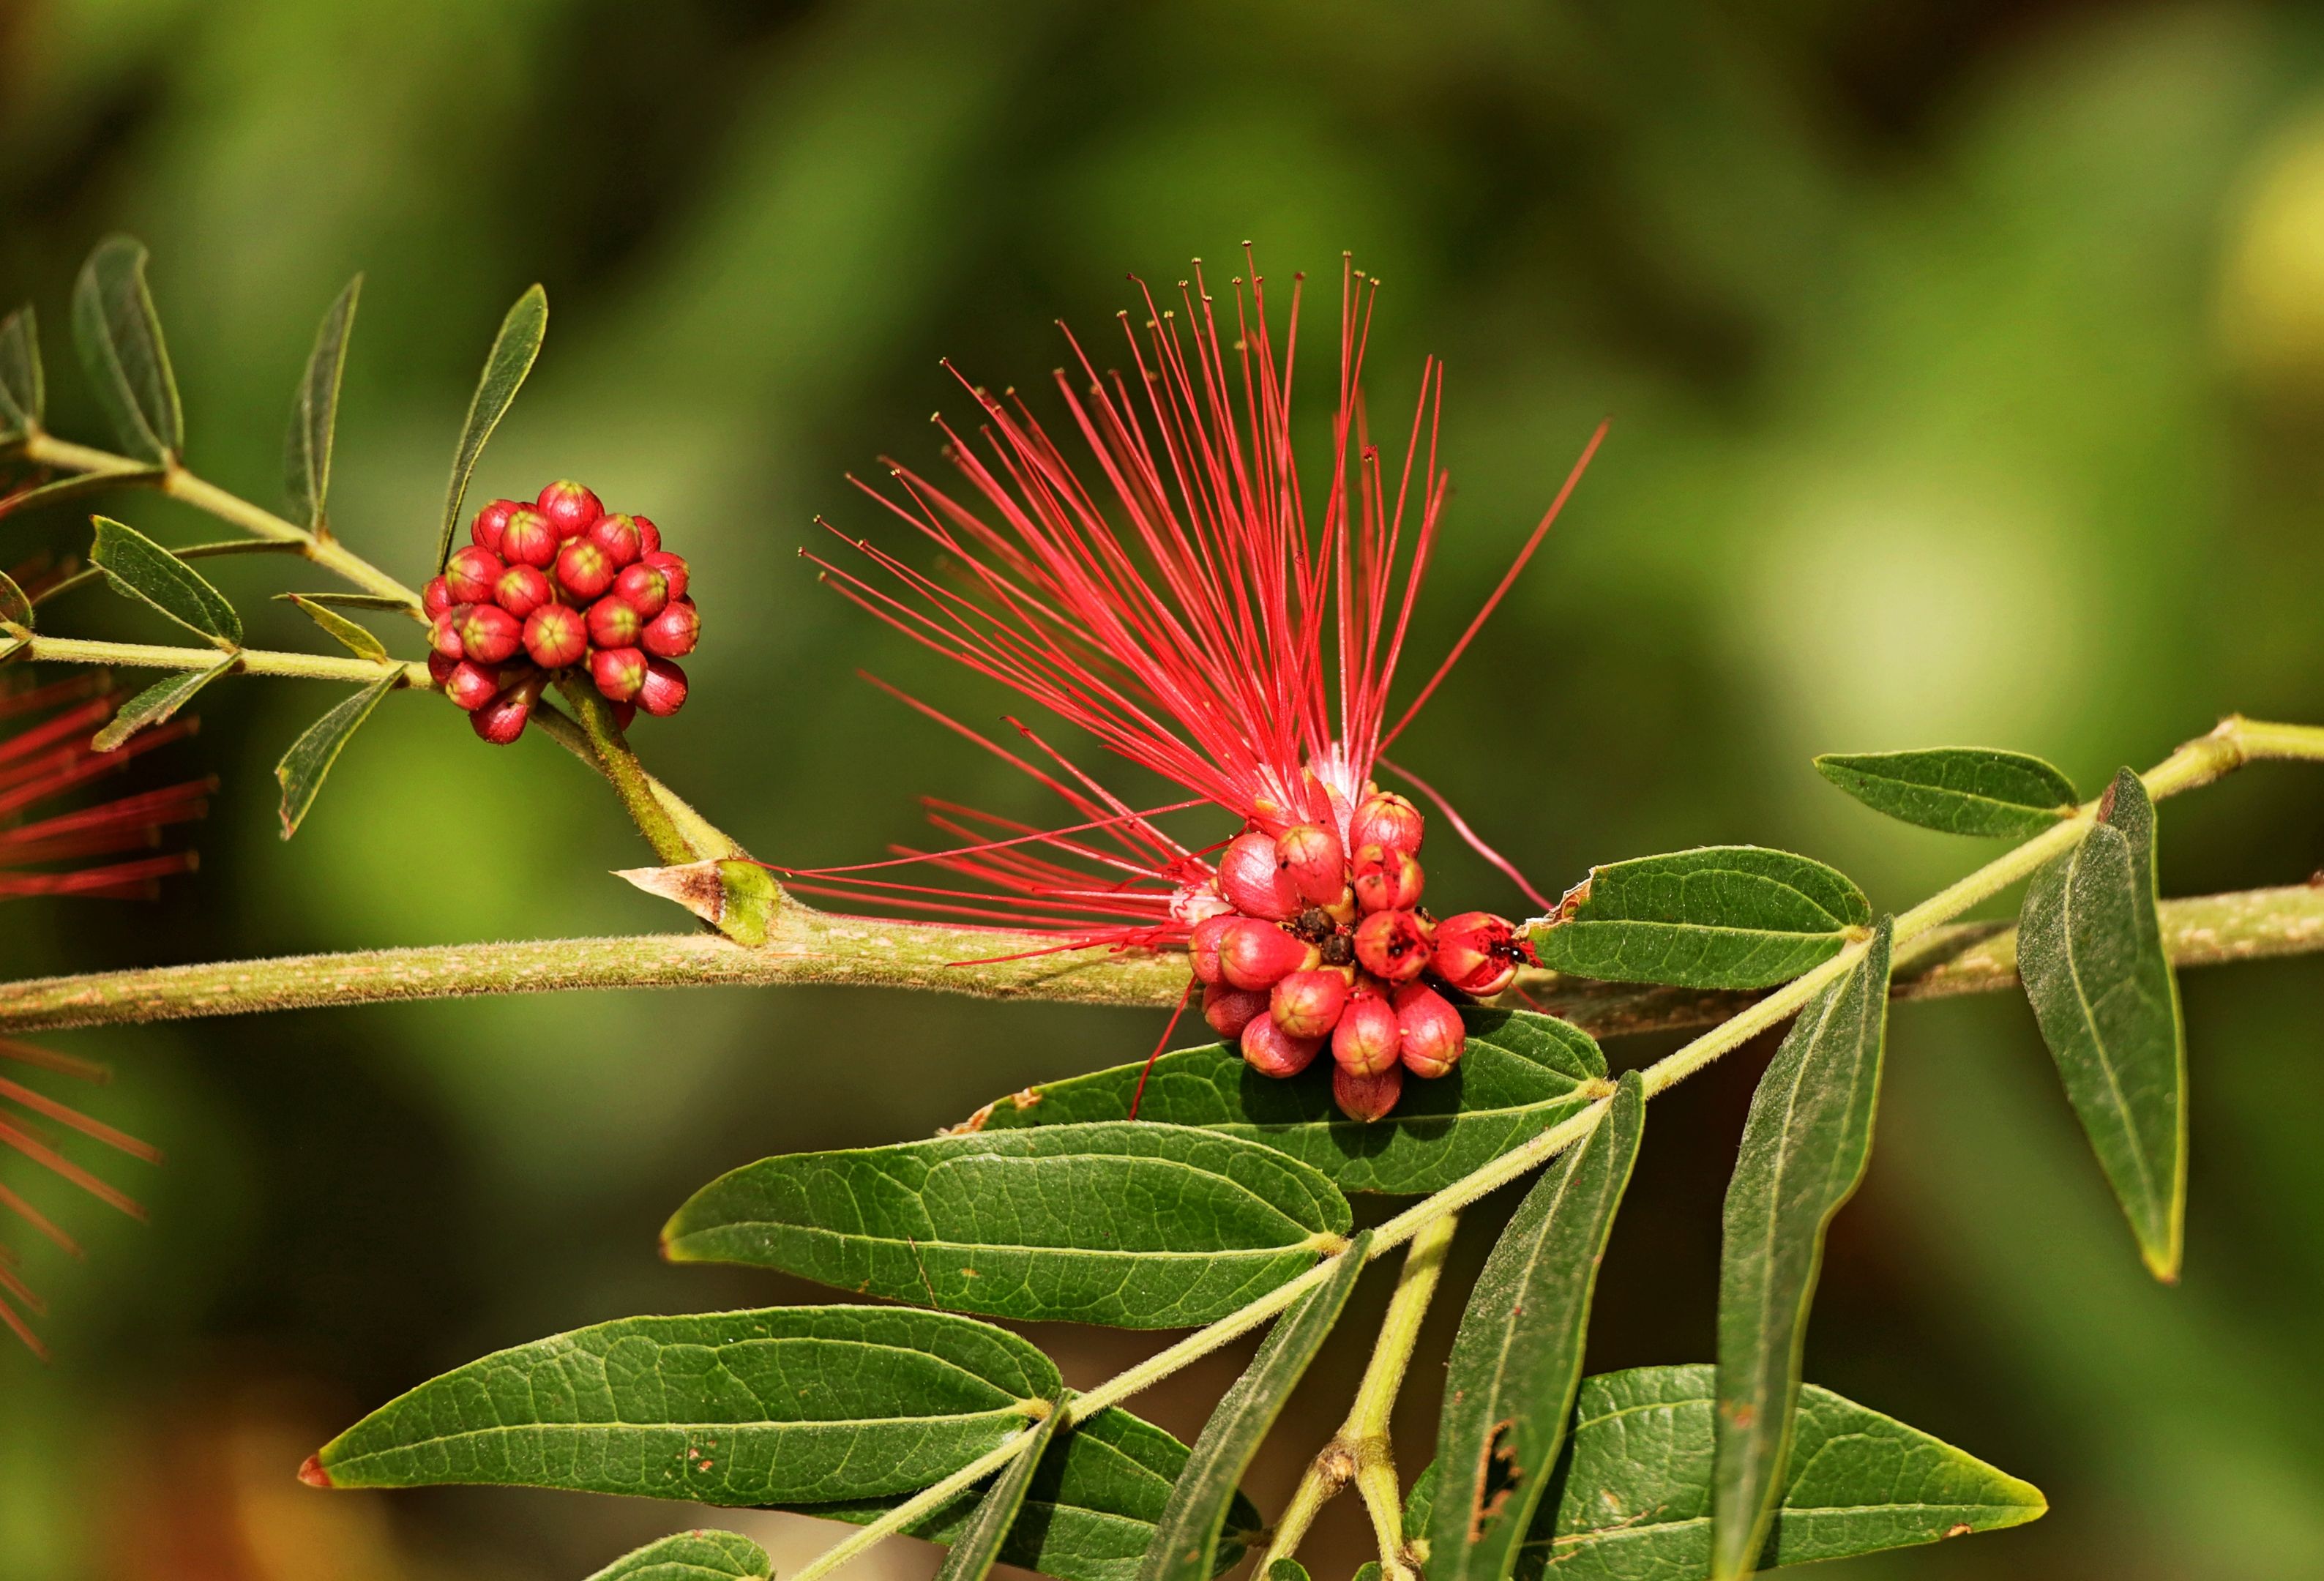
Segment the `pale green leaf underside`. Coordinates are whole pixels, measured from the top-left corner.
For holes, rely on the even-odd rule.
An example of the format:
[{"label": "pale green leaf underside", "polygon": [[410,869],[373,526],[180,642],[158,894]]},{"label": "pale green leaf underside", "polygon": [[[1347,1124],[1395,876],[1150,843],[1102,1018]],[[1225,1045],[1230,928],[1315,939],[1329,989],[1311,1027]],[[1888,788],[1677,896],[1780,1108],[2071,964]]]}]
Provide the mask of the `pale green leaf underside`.
[{"label": "pale green leaf underside", "polygon": [[498,331],[475,393],[456,448],[434,566],[440,569],[449,553],[467,486],[482,450],[530,371],[544,338],[549,309],[544,289],[537,283],[527,290],[511,308]]},{"label": "pale green leaf underside", "polygon": [[1876,754],[1821,755],[1814,765],[1832,783],[1871,808],[1907,823],[1956,835],[2029,838],[2070,815],[2079,800],[2074,787],[2059,770],[2037,757],[1997,749],[1952,747]]},{"label": "pale green leaf underside", "polygon": [[232,670],[239,661],[238,655],[228,654],[207,669],[177,673],[151,685],[135,694],[116,711],[113,718],[92,737],[91,746],[100,753],[116,749],[138,732],[165,723],[208,685]]},{"label": "pale green leaf underside", "polygon": [[20,439],[40,428],[44,421],[44,378],[38,341],[37,320],[33,307],[27,305],[0,319],[0,439]]},{"label": "pale green leaf underside", "polygon": [[1741,1575],[1759,1551],[1785,1474],[1806,1326],[1828,1225],[1861,1180],[1868,1160],[1884,1057],[1893,920],[1884,920],[1862,957],[1802,1012],[1755,1089],[1725,1202],[1718,1319],[1720,1401],[1712,1576]]},{"label": "pale green leaf underside", "polygon": [[[1166,1054],[1155,1061],[1138,1106],[1139,1120],[1194,1126],[1263,1142],[1320,1170],[1344,1192],[1423,1193],[1440,1189],[1530,1137],[1563,1121],[1608,1091],[1604,1057],[1593,1040],[1565,1022],[1533,1012],[1465,1007],[1468,1044],[1453,1073],[1437,1080],[1408,1083],[1395,1114],[1370,1125],[1349,1120],[1331,1099],[1329,1072],[1320,1061],[1302,1077],[1281,1081],[1252,1071],[1231,1045],[1213,1044]],[[979,1122],[985,1133],[1128,1119],[1143,1062],[1052,1081],[989,1105]]]},{"label": "pale green leaf underside", "polygon": [[[1524,1581],[1700,1581],[1710,1568],[1715,1368],[1697,1365],[1642,1368],[1590,1377],[1581,1387],[1564,1456],[1518,1555],[1514,1576]],[[1924,1433],[1813,1385],[1800,1391],[1791,1463],[1757,1567],[1769,1568],[1864,1555],[2019,1525],[2040,1517],[2048,1508],[2040,1490]],[[1427,1530],[1433,1512],[1434,1466],[1416,1479],[1406,1512],[1406,1530]]]},{"label": "pale green leaf underside", "polygon": [[[999,1560],[1067,1581],[1133,1581],[1190,1451],[1174,1436],[1125,1410],[1114,1407],[1063,1433],[1041,1457],[1018,1518],[1000,1550]],[[1213,1573],[1222,1573],[1241,1559],[1261,1530],[1258,1509],[1238,1492],[1230,1501]],[[948,1545],[964,1528],[978,1497],[973,1491],[908,1530],[914,1536]],[[796,1507],[807,1513],[862,1524],[878,1518],[901,1500],[891,1499]]]},{"label": "pale green leaf underside", "polygon": [[116,235],[100,243],[87,261],[76,282],[72,305],[73,336],[94,391],[129,454],[157,466],[171,464],[184,447],[182,413],[166,347],[145,280],[146,249],[134,238]]},{"label": "pale green leaf underside", "polygon": [[587,1581],[770,1581],[774,1567],[765,1552],[752,1540],[730,1532],[699,1530],[674,1534],[641,1547],[593,1575]]},{"label": "pale green leaf underside", "polygon": [[1320,1248],[1345,1234],[1351,1219],[1346,1201],[1321,1174],[1259,1143],[1193,1128],[1140,1121],[979,1133],[881,1148],[772,1158],[737,1170],[704,1188],[669,1220],[662,1242],[672,1260],[728,1262],[781,1269],[843,1289],[956,1310],[1028,1319],[1066,1319],[1135,1327],[1190,1327],[1222,1318],[1313,1266]]},{"label": "pale green leaf underside", "polygon": [[387,657],[387,650],[380,639],[362,625],[337,613],[321,601],[310,596],[292,593],[279,595],[279,598],[295,606],[326,633],[359,657],[383,661]]},{"label": "pale green leaf underside", "polygon": [[2138,776],[2126,768],[2115,781],[2110,809],[2076,848],[2043,868],[2030,883],[2022,911],[2018,948],[2019,972],[2070,1101],[2153,1275],[2175,1280],[2182,1251],[2187,1159],[2187,1075],[2183,1025],[2175,978],[2160,936],[2154,857],[2156,826],[2153,807]]},{"label": "pale green leaf underside", "polygon": [[339,754],[384,697],[402,682],[401,671],[392,670],[375,682],[342,700],[299,736],[278,764],[275,774],[282,790],[280,817],[283,839],[290,839],[311,808]]},{"label": "pale green leaf underside", "polygon": [[104,570],[114,589],[144,603],[178,624],[223,647],[240,646],[244,633],[240,618],[230,604],[212,585],[179,558],[136,530],[115,520],[96,517],[90,559]]},{"label": "pale green leaf underside", "polygon": [[324,317],[295,395],[285,449],[285,485],[293,517],[311,529],[325,526],[337,418],[348,337],[364,279],[359,273],[342,291]]},{"label": "pale green leaf underside", "polygon": [[1431,1581],[1504,1581],[1548,1483],[1542,1471],[1557,1462],[1581,1374],[1591,1304],[1600,1259],[1640,1144],[1646,1105],[1641,1077],[1627,1074],[1607,1113],[1584,1142],[1556,1160],[1529,1192],[1490,1253],[1473,1287],[1448,1360],[1438,1439],[1441,1464],[1452,1469],[1429,1538]]},{"label": "pale green leaf underside", "polygon": [[898,1308],[836,1306],[617,1320],[499,1352],[432,1380],[376,1410],[322,1449],[319,1463],[336,1485],[347,1487],[484,1484],[622,1493],[739,1506],[863,1498],[915,1492],[939,1481],[1023,1429],[1031,1403],[1054,1396],[1060,1384],[1055,1366],[1026,1340],[970,1318]]},{"label": "pale green leaf underside", "polygon": [[1809,858],[1769,848],[1742,846],[1700,848],[1594,867],[1587,883],[1551,922],[1532,929],[1529,938],[1545,966],[1605,981],[1644,982],[1700,988],[1756,988],[1786,981],[1827,960],[1871,920],[1869,903],[1845,874]]}]

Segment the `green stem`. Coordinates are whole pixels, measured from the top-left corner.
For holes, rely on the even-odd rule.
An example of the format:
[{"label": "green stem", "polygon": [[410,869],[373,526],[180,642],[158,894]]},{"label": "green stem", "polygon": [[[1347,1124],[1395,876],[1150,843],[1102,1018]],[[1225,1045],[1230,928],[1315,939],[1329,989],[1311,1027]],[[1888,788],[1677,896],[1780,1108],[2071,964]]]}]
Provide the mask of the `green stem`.
[{"label": "green stem", "polygon": [[[25,652],[32,661],[123,667],[188,670],[208,669],[217,664],[226,649],[166,646],[51,637],[35,634],[26,640]],[[278,677],[346,681],[368,686],[392,672],[401,672],[406,686],[418,689],[435,689],[435,683],[424,663],[345,658],[243,648],[237,651],[244,673]]]},{"label": "green stem", "polygon": [[964,1491],[1011,1462],[1027,1448],[1037,1435],[1038,1420],[992,1450],[864,1526],[820,1554],[789,1576],[788,1581],[816,1581],[889,1536],[900,1533],[936,1512]]},{"label": "green stem", "polygon": [[613,718],[610,705],[585,680],[567,679],[558,686],[578,717],[595,758],[639,828],[664,863],[673,864],[694,862],[704,856],[683,836]]},{"label": "green stem", "polygon": [[[649,772],[644,776],[650,793],[677,827],[687,844],[705,859],[748,859],[748,851]],[[612,782],[612,772],[597,756],[583,726],[545,698],[535,707],[534,723],[550,738]]]}]

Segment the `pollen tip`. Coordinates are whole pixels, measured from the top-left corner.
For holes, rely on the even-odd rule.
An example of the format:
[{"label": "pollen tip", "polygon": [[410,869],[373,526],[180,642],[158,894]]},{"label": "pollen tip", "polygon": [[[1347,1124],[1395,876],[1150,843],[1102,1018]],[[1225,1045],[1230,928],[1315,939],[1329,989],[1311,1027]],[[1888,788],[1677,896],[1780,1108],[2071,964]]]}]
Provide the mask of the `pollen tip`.
[{"label": "pollen tip", "polygon": [[319,1453],[309,1455],[300,1466],[297,1475],[298,1480],[306,1485],[327,1489],[334,1486],[333,1481],[321,1461]]}]

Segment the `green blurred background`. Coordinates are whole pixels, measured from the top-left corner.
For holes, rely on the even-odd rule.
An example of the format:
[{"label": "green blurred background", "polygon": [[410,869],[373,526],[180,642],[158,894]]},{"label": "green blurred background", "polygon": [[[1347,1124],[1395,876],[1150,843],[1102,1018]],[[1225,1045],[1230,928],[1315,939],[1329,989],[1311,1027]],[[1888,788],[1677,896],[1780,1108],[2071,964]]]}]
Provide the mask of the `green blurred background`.
[{"label": "green blurred background", "polygon": [[[146,238],[202,472],[271,504],[290,390],[320,312],[351,272],[369,271],[343,409],[334,520],[357,548],[419,578],[457,422],[498,315],[535,278],[555,308],[546,354],[478,476],[483,498],[571,474],[659,522],[695,566],[708,634],[684,716],[639,730],[649,762],[762,855],[798,863],[859,860],[912,833],[921,790],[1042,816],[1030,790],[851,679],[862,664],[979,721],[1008,706],[821,592],[793,557],[817,511],[872,527],[842,476],[888,451],[934,466],[927,411],[962,404],[936,362],[1033,386],[1061,356],[1060,314],[1104,345],[1130,269],[1161,283],[1254,237],[1270,273],[1332,275],[1344,247],[1387,281],[1372,351],[1378,408],[1402,409],[1425,350],[1449,360],[1445,441],[1458,491],[1416,652],[1433,657],[1482,597],[1601,414],[1615,429],[1563,526],[1404,751],[1547,888],[1603,859],[1745,839],[1818,854],[1899,909],[1979,859],[1979,847],[1885,824],[1816,779],[1812,753],[1974,741],[2042,752],[2090,787],[2236,709],[2324,720],[2324,22],[2293,6],[1969,3],[1069,6],[586,0],[0,0],[0,302],[39,301],[61,431],[102,439],[62,330],[72,271],[110,229]],[[691,1187],[765,1152],[916,1137],[1023,1083],[1142,1053],[1156,1016],[828,991],[696,991],[355,1010],[53,1038],[120,1070],[97,1111],[170,1151],[168,1168],[106,1167],[153,1206],[149,1227],[30,1181],[92,1248],[85,1267],[33,1253],[55,1365],[0,1347],[0,1576],[7,1581],[570,1578],[699,1513],[621,1501],[484,1491],[325,1497],[290,1480],[307,1449],[397,1390],[488,1349],[610,1316],[801,1299],[784,1281],[660,1265],[654,1232]],[[1850,1576],[2311,1576],[2324,1573],[2324,959],[2190,975],[2195,1160],[2184,1285],[2148,1284],[2019,1003],[1958,1003],[1900,1012],[1872,1176],[1834,1234],[1808,1374],[2040,1483],[2055,1510],[2032,1529],[1834,1570]],[[276,838],[272,763],[332,691],[248,680],[216,689],[177,768],[223,776],[197,874],[154,906],[16,902],[0,931],[6,975],[327,948],[668,928],[668,911],[605,874],[643,856],[607,796],[549,744],[487,752],[439,702],[395,698],[353,746],[297,842]],[[1600,1297],[1593,1368],[1709,1357],[1720,1189],[1760,1048],[1660,1102]],[[2264,768],[2167,809],[2166,891],[2292,882],[2324,864],[2316,780]],[[1252,1488],[1271,1505],[1343,1407],[1364,1336],[1355,1323],[1326,1354]],[[1063,1327],[1037,1334],[1086,1383],[1154,1342]],[[1407,1475],[1425,1457],[1452,1305],[1433,1322],[1403,1433]],[[1226,1355],[1145,1407],[1188,1436],[1238,1362]],[[1517,911],[1508,884],[1445,849],[1431,890]],[[1314,1541],[1318,1575],[1345,1575],[1366,1537],[1342,1506]],[[176,542],[205,530],[173,505],[127,496],[119,513]],[[830,1529],[744,1516],[791,1568]],[[247,610],[290,581],[249,560],[218,572]],[[882,1581],[925,1576],[933,1552],[903,1544],[855,1572]],[[140,629],[99,593],[69,616],[80,630]],[[8,556],[78,532],[57,518],[12,525]],[[1506,1202],[1472,1214],[1461,1253],[1472,1270]],[[318,641],[274,606],[259,640]]]}]

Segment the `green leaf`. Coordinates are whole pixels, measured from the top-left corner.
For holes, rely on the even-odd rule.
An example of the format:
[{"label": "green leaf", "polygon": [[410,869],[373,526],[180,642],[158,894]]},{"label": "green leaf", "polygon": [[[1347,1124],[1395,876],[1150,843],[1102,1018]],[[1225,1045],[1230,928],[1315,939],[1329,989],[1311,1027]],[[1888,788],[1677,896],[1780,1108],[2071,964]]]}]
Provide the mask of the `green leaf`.
[{"label": "green leaf", "polygon": [[324,316],[296,395],[285,448],[285,484],[294,518],[315,530],[325,526],[337,415],[348,336],[364,278],[360,273],[352,279]]},{"label": "green leaf", "polygon": [[723,1531],[699,1530],[678,1533],[648,1544],[618,1559],[590,1577],[588,1581],[771,1581],[774,1566],[759,1545],[739,1535]]},{"label": "green leaf", "polygon": [[738,1507],[915,1493],[958,1470],[1022,1429],[1028,1413],[1062,1386],[1053,1364],[1024,1339],[973,1319],[899,1308],[835,1306],[615,1320],[500,1352],[429,1381],[369,1415],[318,1453],[316,1471],[338,1487],[480,1484],[626,1493]]},{"label": "green leaf", "polygon": [[2184,1032],[2177,986],[2159,930],[2155,864],[2156,823],[2153,804],[2137,774],[2125,768],[2107,793],[2099,818],[2079,846],[2036,873],[2028,888],[2020,920],[2017,965],[2046,1043],[2106,1177],[2130,1221],[2147,1267],[2158,1280],[2175,1281],[2181,1259],[2187,1168],[2187,1069]]},{"label": "green leaf", "polygon": [[1286,1402],[1342,1312],[1369,1255],[1371,1232],[1360,1233],[1340,1256],[1327,1279],[1289,1308],[1278,1319],[1246,1369],[1223,1396],[1194,1444],[1139,1566],[1137,1581],[1207,1581],[1215,1575],[1219,1537],[1240,1480]]},{"label": "green leaf", "polygon": [[1911,824],[1951,834],[2027,839],[2071,814],[2080,799],[2072,784],[2061,772],[2038,757],[1995,749],[1957,747],[1861,754],[1826,754],[1814,759],[1818,771],[1839,788],[1877,810]]},{"label": "green leaf", "polygon": [[174,674],[138,692],[118,709],[112,719],[93,736],[90,746],[99,753],[114,751],[140,731],[164,723],[209,683],[234,670],[240,662],[239,655],[228,654],[208,668]]},{"label": "green leaf", "polygon": [[175,555],[133,528],[109,518],[97,517],[90,557],[116,591],[142,601],[171,619],[222,647],[238,647],[244,638],[241,619],[232,606],[214,587]]},{"label": "green leaf", "polygon": [[[1422,1193],[1438,1190],[1609,1093],[1604,1058],[1594,1040],[1565,1022],[1535,1012],[1462,1007],[1468,1037],[1463,1059],[1450,1076],[1408,1084],[1395,1114],[1370,1125],[1346,1118],[1331,1098],[1328,1070],[1319,1066],[1300,1077],[1278,1081],[1251,1070],[1231,1044],[1213,1044],[1169,1053],[1154,1061],[1138,1112],[1140,1120],[1194,1126],[1263,1142],[1311,1165],[1347,1192]],[[1127,1119],[1144,1065],[1135,1063],[1038,1086],[989,1105],[969,1123],[985,1132]]]},{"label": "green leaf", "polygon": [[287,593],[276,596],[297,606],[323,630],[359,657],[383,661],[388,658],[387,649],[379,638],[360,624],[336,613],[312,596]]},{"label": "green leaf", "polygon": [[1031,1447],[1001,1470],[978,1499],[964,1527],[952,1541],[934,1581],[983,1581],[996,1560],[1019,1513],[1039,1460],[1056,1438],[1065,1418],[1063,1393],[1050,1401],[1048,1413],[1035,1429]]},{"label": "green leaf", "polygon": [[1312,1267],[1320,1250],[1337,1244],[1351,1223],[1347,1201],[1320,1174],[1260,1144],[1194,1129],[1139,1122],[948,1137],[889,1147],[770,1158],[735,1170],[701,1189],[664,1228],[663,1249],[673,1261],[715,1261],[777,1268],[843,1289],[936,1307],[1025,1319],[1067,1319],[1131,1327],[1191,1327],[1221,1318]]},{"label": "green leaf", "polygon": [[392,670],[377,681],[341,701],[301,734],[278,764],[275,773],[283,793],[280,812],[283,839],[290,838],[309,812],[336,760],[355,732],[364,723],[381,700],[402,682],[401,671]]},{"label": "green leaf", "polygon": [[[1524,1581],[1699,1581],[1710,1570],[1716,1372],[1709,1365],[1645,1367],[1594,1376],[1582,1383],[1564,1457],[1518,1557],[1514,1575]],[[1800,1391],[1793,1457],[1766,1541],[1754,1562],[1762,1569],[1859,1556],[2024,1524],[2046,1512],[2040,1490],[1921,1431],[1811,1383]],[[1437,1467],[1430,1466],[1416,1479],[1406,1506],[1406,1530],[1427,1528]]]},{"label": "green leaf", "polygon": [[[1284,1558],[1273,1561],[1266,1571],[1265,1581],[1311,1581],[1309,1571],[1295,1558]],[[1366,1567],[1377,1572],[1378,1561],[1371,1561]]]},{"label": "green leaf", "polygon": [[482,450],[530,371],[544,337],[548,315],[545,290],[536,283],[522,294],[505,317],[490,352],[465,422],[456,451],[434,565],[440,569],[450,552],[466,491]]},{"label": "green leaf", "polygon": [[75,286],[72,308],[73,334],[84,367],[127,454],[159,466],[171,465],[184,448],[182,411],[162,334],[145,279],[146,248],[134,238],[115,235],[100,243],[84,265]]},{"label": "green leaf", "polygon": [[1429,1532],[1431,1581],[1505,1581],[1556,1465],[1581,1375],[1590,1307],[1600,1258],[1639,1147],[1646,1104],[1641,1077],[1627,1073],[1605,1116],[1582,1144],[1557,1160],[1528,1194],[1494,1248],[1474,1286],[1450,1354],[1438,1440],[1440,1462],[1453,1469]]},{"label": "green leaf", "polygon": [[1789,1461],[1803,1344],[1827,1225],[1860,1181],[1868,1160],[1884,1058],[1894,919],[1884,919],[1866,951],[1844,976],[1804,1007],[1762,1077],[1752,1100],[1725,1203],[1719,1310],[1719,1393],[1712,1576],[1720,1581],[1746,1573],[1764,1545]]},{"label": "green leaf", "polygon": [[308,603],[342,607],[400,612],[414,607],[409,600],[392,596],[330,591],[298,595]]},{"label": "green leaf", "polygon": [[1831,957],[1871,917],[1868,901],[1847,876],[1812,859],[1762,846],[1706,847],[1599,866],[1529,938],[1543,964],[1557,970],[1602,980],[1732,989],[1764,987],[1791,979]]},{"label": "green leaf", "polygon": [[35,617],[33,606],[30,598],[14,580],[4,572],[0,572],[0,622],[28,630],[33,629]]},{"label": "green leaf", "polygon": [[37,321],[33,308],[29,304],[0,320],[0,440],[18,439],[40,430],[45,416],[44,378],[38,341]]},{"label": "green leaf", "polygon": [[167,475],[159,467],[93,472],[67,476],[7,497],[0,515],[15,515],[96,496],[118,488],[138,486],[160,481]]},{"label": "green leaf", "polygon": [[[999,1552],[1000,1560],[1066,1581],[1132,1581],[1190,1452],[1169,1433],[1119,1408],[1112,1407],[1065,1431],[1040,1459],[1019,1517]],[[1231,1568],[1263,1535],[1261,1516],[1250,1501],[1238,1493],[1231,1501],[1213,1574]],[[976,1495],[972,1492],[908,1530],[913,1536],[941,1543],[954,1541],[974,1509]],[[886,1513],[902,1500],[894,1497],[850,1503],[788,1506],[807,1513],[863,1524]]]}]

